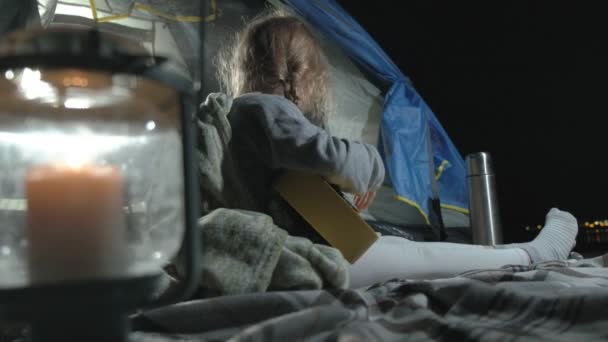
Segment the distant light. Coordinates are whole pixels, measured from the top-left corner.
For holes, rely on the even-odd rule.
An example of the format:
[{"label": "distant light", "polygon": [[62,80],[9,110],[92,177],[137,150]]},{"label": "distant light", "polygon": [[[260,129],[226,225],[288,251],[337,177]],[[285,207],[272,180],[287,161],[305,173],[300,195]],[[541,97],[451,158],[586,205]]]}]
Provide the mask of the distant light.
[{"label": "distant light", "polygon": [[9,80],[13,80],[15,77],[15,75],[13,71],[12,70],[8,70],[6,71],[5,72],[5,78]]},{"label": "distant light", "polygon": [[526,231],[529,231],[530,229],[529,225],[528,227],[527,225],[525,228]]},{"label": "distant light", "polygon": [[27,68],[24,68],[20,76],[16,78],[19,92],[28,100],[42,100],[46,103],[53,103],[57,102],[57,91],[54,86],[42,80],[40,70]]},{"label": "distant light", "polygon": [[78,87],[87,87],[89,83],[88,78],[76,75],[72,76],[68,76],[64,77],[63,81],[63,85],[67,87],[73,87],[71,86]]},{"label": "distant light", "polygon": [[156,127],[156,123],[153,121],[148,121],[146,124],[146,129],[150,131],[154,130]]},{"label": "distant light", "polygon": [[537,225],[537,229],[539,230],[543,227],[541,225]]}]

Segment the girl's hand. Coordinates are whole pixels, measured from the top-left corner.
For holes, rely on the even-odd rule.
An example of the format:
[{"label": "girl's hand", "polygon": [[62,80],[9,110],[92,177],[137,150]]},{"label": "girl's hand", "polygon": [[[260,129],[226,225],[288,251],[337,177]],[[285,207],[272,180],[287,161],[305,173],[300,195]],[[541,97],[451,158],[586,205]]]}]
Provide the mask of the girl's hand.
[{"label": "girl's hand", "polygon": [[355,194],[353,198],[354,204],[357,209],[361,212],[366,210],[371,204],[373,201],[375,197],[376,193],[375,191],[371,191],[364,194]]}]

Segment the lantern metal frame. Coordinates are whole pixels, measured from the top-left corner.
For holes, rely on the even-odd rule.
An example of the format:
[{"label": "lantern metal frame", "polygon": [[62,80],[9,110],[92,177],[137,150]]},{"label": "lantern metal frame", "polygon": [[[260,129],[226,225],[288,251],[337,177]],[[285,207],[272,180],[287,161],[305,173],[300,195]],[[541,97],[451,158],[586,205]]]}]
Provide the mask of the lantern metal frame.
[{"label": "lantern metal frame", "polygon": [[32,322],[32,337],[34,341],[80,340],[85,341],[126,341],[129,328],[128,316],[138,309],[174,303],[188,298],[195,292],[199,279],[199,265],[200,235],[197,229],[197,220],[200,215],[199,185],[195,160],[195,135],[193,122],[197,108],[198,94],[192,83],[161,68],[166,61],[162,58],[134,54],[105,39],[96,29],[86,30],[62,30],[37,30],[23,51],[13,51],[10,56],[0,56],[0,71],[18,68],[37,67],[50,69],[66,67],[90,71],[107,71],[133,75],[162,83],[175,89],[180,96],[181,108],[181,131],[183,158],[185,228],[181,247],[184,263],[184,276],[168,296],[155,297],[162,274],[141,276],[127,277],[123,279],[97,280],[48,285],[35,285],[19,288],[0,288],[0,316],[6,319]]}]

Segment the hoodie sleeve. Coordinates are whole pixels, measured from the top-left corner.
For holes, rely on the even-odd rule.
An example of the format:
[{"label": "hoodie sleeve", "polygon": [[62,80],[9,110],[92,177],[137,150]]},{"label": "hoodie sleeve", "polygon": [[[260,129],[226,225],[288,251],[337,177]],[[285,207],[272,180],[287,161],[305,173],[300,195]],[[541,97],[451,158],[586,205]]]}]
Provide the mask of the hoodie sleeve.
[{"label": "hoodie sleeve", "polygon": [[273,95],[251,94],[242,96],[234,101],[237,111],[244,121],[249,121],[250,132],[254,137],[257,148],[269,167],[273,169],[292,169],[317,173],[325,177],[329,182],[338,186],[344,191],[354,193],[362,193],[375,190],[380,187],[384,179],[385,171],[383,163],[377,150],[374,146],[365,143],[334,137],[324,130],[314,125],[307,120],[296,105],[282,97]]}]

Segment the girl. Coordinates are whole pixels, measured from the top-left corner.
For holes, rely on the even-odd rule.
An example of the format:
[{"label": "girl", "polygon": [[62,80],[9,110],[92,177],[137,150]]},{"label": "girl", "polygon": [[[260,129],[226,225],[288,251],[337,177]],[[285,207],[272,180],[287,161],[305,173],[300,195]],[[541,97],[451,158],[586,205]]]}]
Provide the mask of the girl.
[{"label": "girl", "polygon": [[[234,98],[228,117],[233,132],[230,147],[237,172],[251,199],[248,209],[264,212],[272,216],[278,226],[287,230],[293,235],[303,235],[318,241],[318,237],[306,223],[274,193],[272,184],[277,172],[286,169],[295,169],[320,174],[343,191],[356,194],[355,203],[360,210],[367,208],[384,179],[385,171],[380,156],[374,146],[360,142],[333,137],[327,130],[328,116],[331,112],[331,100],[326,59],[313,35],[297,18],[275,13],[253,20],[238,35],[235,45],[219,60],[223,62],[221,77],[227,93]],[[566,259],[574,245],[578,227],[576,219],[568,213],[552,208],[547,215],[545,226],[537,238],[528,243],[492,247],[436,242],[414,242],[399,237],[383,236],[355,263],[350,266],[351,287],[356,288],[397,277],[410,279],[448,277],[473,269],[496,268],[509,264],[527,265],[535,262]]]}]

